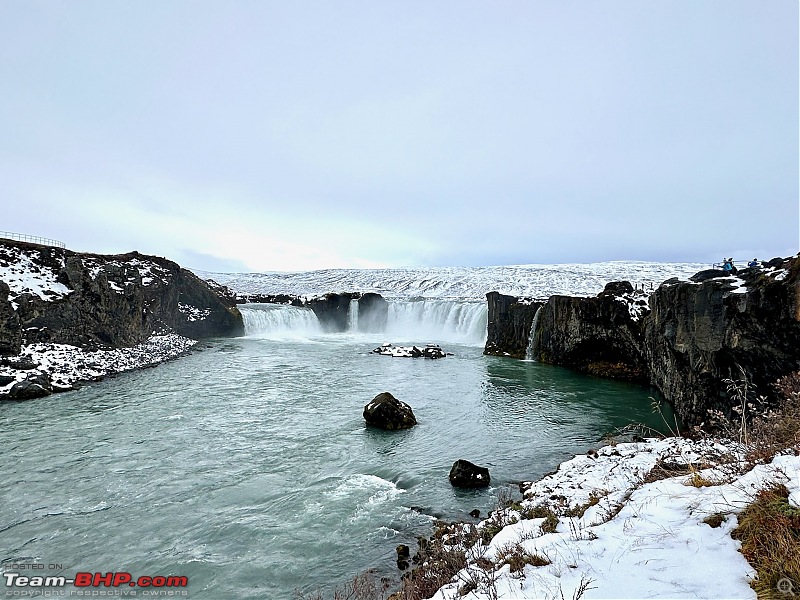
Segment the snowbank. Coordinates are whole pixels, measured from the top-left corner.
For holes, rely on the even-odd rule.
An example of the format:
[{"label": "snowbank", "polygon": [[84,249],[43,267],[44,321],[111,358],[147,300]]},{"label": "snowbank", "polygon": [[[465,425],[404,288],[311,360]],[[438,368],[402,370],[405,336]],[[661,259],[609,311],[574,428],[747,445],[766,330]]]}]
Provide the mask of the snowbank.
[{"label": "snowbank", "polygon": [[[737,515],[769,481],[786,484],[792,503],[800,501],[800,456],[777,456],[771,464],[758,466],[743,475],[730,468],[730,461],[736,459],[736,448],[714,443],[671,438],[610,446],[563,463],[555,473],[527,486],[524,501],[494,514],[478,526],[479,530],[504,525],[488,544],[478,543],[467,551],[469,565],[432,598],[439,600],[461,597],[469,599],[554,598],[587,598],[756,598],[748,583],[756,573],[738,551],[740,544],[729,536],[737,524]],[[509,555],[536,557],[545,566],[526,565],[512,573]],[[722,524],[715,527],[703,520],[715,514]],[[559,518],[556,527],[545,516],[548,511]]]}]

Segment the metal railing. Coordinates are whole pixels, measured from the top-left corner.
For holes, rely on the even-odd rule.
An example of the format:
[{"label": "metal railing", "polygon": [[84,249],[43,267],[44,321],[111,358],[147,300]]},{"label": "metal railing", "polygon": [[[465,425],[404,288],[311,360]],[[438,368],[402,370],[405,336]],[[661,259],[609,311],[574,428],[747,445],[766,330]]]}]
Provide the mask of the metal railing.
[{"label": "metal railing", "polygon": [[60,241],[48,238],[4,231],[0,231],[0,239],[5,239],[28,242],[61,248],[66,248],[66,244]]}]

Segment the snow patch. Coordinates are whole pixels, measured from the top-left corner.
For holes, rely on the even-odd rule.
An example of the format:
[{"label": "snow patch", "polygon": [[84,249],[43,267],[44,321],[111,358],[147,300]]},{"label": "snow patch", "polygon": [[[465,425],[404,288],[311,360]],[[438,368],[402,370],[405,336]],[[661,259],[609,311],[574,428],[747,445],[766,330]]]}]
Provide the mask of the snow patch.
[{"label": "snow patch", "polygon": [[[464,596],[469,599],[574,597],[582,583],[589,582],[588,598],[756,598],[749,583],[756,574],[738,550],[740,544],[729,536],[737,524],[736,514],[752,501],[757,491],[772,482],[783,482],[790,491],[790,501],[796,504],[800,498],[800,456],[781,456],[742,475],[718,465],[738,455],[739,449],[712,442],[673,438],[605,447],[586,456],[578,456],[562,464],[557,472],[529,485],[520,510],[505,509],[492,515],[508,524],[486,544],[479,543],[468,550],[469,565],[455,578],[459,581],[488,581],[479,563],[495,563],[495,589],[480,587]],[[522,572],[513,573],[499,559],[516,544],[529,553],[548,559],[551,563],[542,567],[525,566]],[[692,476],[686,474],[644,479],[657,464],[686,465],[717,485],[697,487],[688,484]],[[524,518],[525,508],[544,506],[560,516],[555,531],[542,532],[543,518]],[[454,582],[441,588],[433,598],[439,600],[451,599],[461,584]],[[721,527],[711,527],[703,519],[720,512],[724,517]],[[569,516],[581,505],[586,509],[582,516]]]}]

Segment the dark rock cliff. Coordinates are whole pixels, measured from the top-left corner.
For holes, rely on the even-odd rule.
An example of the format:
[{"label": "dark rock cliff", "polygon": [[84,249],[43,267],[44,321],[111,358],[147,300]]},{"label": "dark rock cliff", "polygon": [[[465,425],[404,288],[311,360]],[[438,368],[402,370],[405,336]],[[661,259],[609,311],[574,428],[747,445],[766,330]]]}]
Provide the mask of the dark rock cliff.
[{"label": "dark rock cliff", "polygon": [[531,332],[533,320],[538,309],[542,306],[542,302],[532,302],[496,292],[491,292],[486,295],[488,307],[487,328],[487,340],[484,353],[488,355],[509,356],[516,358],[525,358]]},{"label": "dark rock cliff", "polygon": [[542,362],[574,368],[593,375],[643,382],[649,380],[644,358],[642,316],[647,313],[643,308],[647,303],[636,295],[629,282],[611,282],[596,298],[552,296],[541,311],[537,331],[536,354],[533,358]]},{"label": "dark rock cliff", "polygon": [[0,348],[11,354],[19,353],[18,335],[27,344],[45,342],[67,344],[89,349],[133,346],[158,333],[171,332],[194,339],[244,334],[242,318],[231,299],[218,296],[209,285],[187,270],[164,258],[142,255],[136,252],[114,256],[78,253],[69,250],[4,240],[0,244],[0,266],[6,267],[7,279],[16,289],[12,299],[17,309],[9,315],[6,288],[0,286]]},{"label": "dark rock cliff", "polygon": [[[595,298],[552,296],[541,310],[538,323],[535,360],[570,367],[595,375],[650,383],[657,387],[685,423],[692,425],[705,421],[708,410],[720,410],[730,416],[734,400],[728,390],[730,380],[747,380],[749,400],[763,396],[768,404],[776,400],[773,384],[778,378],[800,369],[800,256],[790,259],[769,261],[764,268],[740,270],[737,277],[724,277],[720,271],[703,271],[689,281],[670,280],[664,283],[646,299],[644,292],[635,292],[627,282],[614,282]],[[512,317],[515,298],[494,293],[488,295],[490,325],[486,353],[522,357],[530,334],[524,327],[531,322]]]},{"label": "dark rock cliff", "polygon": [[16,355],[20,353],[22,337],[19,317],[9,299],[9,286],[4,282],[0,280],[0,356]]},{"label": "dark rock cliff", "polygon": [[348,329],[350,305],[351,300],[356,299],[361,295],[358,293],[328,293],[323,296],[311,299],[307,304],[313,311],[317,317],[324,331],[329,332],[343,332]]},{"label": "dark rock cliff", "polygon": [[739,278],[708,279],[700,283],[668,281],[655,291],[650,300],[651,314],[645,321],[645,353],[651,380],[674,406],[679,416],[689,423],[705,420],[707,409],[720,410],[729,415],[734,399],[729,397],[727,380],[748,380],[750,401],[762,394],[769,401],[774,400],[775,391],[772,386],[778,378],[800,369],[800,258],[784,260],[778,269],[746,269],[739,272]]}]

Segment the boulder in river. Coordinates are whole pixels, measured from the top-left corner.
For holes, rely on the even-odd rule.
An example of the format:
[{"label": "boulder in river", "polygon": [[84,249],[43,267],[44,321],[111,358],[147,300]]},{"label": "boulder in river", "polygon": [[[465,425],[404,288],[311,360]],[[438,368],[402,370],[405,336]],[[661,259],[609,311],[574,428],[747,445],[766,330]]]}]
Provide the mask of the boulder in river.
[{"label": "boulder in river", "polygon": [[449,479],[452,485],[456,487],[464,487],[468,488],[485,487],[490,484],[490,476],[488,468],[478,466],[466,460],[460,459],[454,463],[449,474]]},{"label": "boulder in river", "polygon": [[379,394],[369,403],[364,408],[363,415],[368,425],[388,430],[396,430],[409,428],[417,424],[416,419],[410,406],[407,404],[397,399],[390,392],[384,392]]}]

